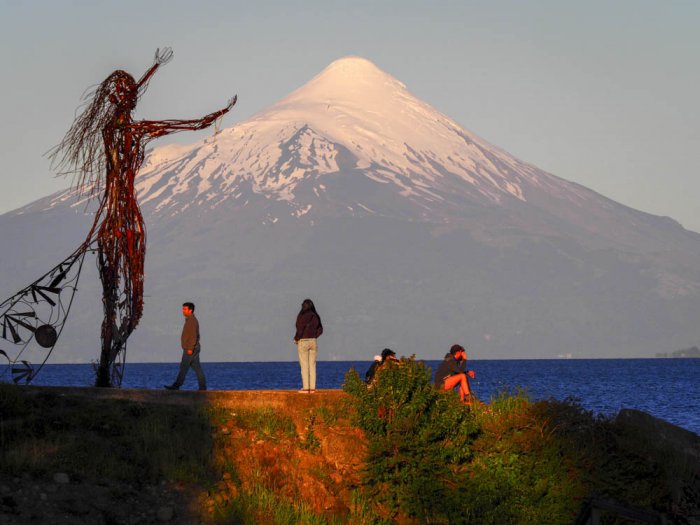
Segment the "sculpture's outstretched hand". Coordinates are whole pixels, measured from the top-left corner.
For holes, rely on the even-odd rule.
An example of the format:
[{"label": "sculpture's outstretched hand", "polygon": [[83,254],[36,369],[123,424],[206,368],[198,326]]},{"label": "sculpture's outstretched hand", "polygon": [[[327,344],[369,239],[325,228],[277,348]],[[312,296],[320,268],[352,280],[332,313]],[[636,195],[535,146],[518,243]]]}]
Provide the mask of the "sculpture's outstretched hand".
[{"label": "sculpture's outstretched hand", "polygon": [[159,48],[156,50],[154,58],[154,64],[160,65],[167,64],[173,57],[173,50],[169,47],[167,47],[162,50]]},{"label": "sculpture's outstretched hand", "polygon": [[237,95],[228,100],[227,106],[219,110],[209,114],[199,119],[185,120],[141,121],[132,123],[132,129],[137,130],[142,133],[148,134],[152,138],[157,138],[172,133],[184,130],[199,130],[207,128],[211,125],[218,119],[222,118],[237,103]]},{"label": "sculpture's outstretched hand", "polygon": [[237,95],[233,95],[235,96],[230,99],[229,100],[226,109],[226,111],[228,111],[236,104],[237,100]]},{"label": "sculpture's outstretched hand", "polygon": [[228,102],[226,107],[209,115],[208,115],[203,119],[212,121],[216,119],[223,117],[237,102],[237,95],[234,95]]}]

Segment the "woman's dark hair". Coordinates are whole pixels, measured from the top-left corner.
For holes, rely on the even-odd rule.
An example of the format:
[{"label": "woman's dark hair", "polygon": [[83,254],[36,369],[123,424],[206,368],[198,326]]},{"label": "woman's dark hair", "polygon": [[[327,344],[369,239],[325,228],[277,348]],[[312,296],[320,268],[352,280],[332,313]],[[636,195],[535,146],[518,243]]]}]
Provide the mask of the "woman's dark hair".
[{"label": "woman's dark hair", "polygon": [[317,313],[315,307],[315,306],[312,300],[307,298],[303,300],[301,308],[300,313],[309,310],[314,311],[312,312]]},{"label": "woman's dark hair", "polygon": [[381,355],[382,361],[383,362],[390,356],[395,357],[396,353],[392,350],[388,348],[386,348],[382,351]]},{"label": "woman's dark hair", "polygon": [[298,313],[300,314],[304,312],[309,310],[315,313],[318,318],[319,322],[319,326],[322,327],[322,324],[321,319],[315,308],[315,306],[312,300],[307,298],[303,300],[300,312]]},{"label": "woman's dark hair", "polygon": [[458,353],[462,352],[466,352],[465,348],[462,346],[458,344],[454,344],[450,349],[450,353],[453,357],[454,356]]}]

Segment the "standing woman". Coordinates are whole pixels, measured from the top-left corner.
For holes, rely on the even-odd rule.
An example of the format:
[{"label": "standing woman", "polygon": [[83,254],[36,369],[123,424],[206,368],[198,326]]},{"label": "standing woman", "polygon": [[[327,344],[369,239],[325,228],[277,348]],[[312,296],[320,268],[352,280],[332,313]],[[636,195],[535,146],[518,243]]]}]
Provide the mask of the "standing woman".
[{"label": "standing woman", "polygon": [[320,318],[311,299],[305,299],[302,304],[301,309],[297,317],[296,324],[296,332],[294,340],[297,345],[302,379],[302,388],[298,393],[315,393],[316,379],[317,339],[323,332],[323,326]]}]

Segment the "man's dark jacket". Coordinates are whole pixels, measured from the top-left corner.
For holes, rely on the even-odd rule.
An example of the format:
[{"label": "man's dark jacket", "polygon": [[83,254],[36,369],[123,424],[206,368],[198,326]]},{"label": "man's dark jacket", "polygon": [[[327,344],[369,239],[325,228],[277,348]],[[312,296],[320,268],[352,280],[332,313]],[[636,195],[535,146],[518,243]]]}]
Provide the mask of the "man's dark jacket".
[{"label": "man's dark jacket", "polygon": [[199,339],[200,341],[199,325],[198,321],[193,312],[190,316],[186,317],[181,336],[181,346],[184,351],[191,350],[193,354],[199,353],[200,349]]}]

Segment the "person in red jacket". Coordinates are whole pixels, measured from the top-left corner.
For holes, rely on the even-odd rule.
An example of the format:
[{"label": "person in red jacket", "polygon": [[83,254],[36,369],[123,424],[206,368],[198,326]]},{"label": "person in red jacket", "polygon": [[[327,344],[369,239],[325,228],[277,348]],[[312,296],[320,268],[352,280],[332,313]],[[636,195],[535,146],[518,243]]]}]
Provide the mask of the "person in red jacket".
[{"label": "person in red jacket", "polygon": [[298,392],[303,393],[315,393],[316,379],[317,339],[323,332],[323,326],[320,318],[311,299],[305,299],[302,303],[301,309],[297,316],[296,325],[296,332],[294,337],[294,341],[297,346],[302,378],[302,389]]}]

